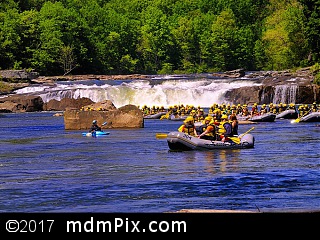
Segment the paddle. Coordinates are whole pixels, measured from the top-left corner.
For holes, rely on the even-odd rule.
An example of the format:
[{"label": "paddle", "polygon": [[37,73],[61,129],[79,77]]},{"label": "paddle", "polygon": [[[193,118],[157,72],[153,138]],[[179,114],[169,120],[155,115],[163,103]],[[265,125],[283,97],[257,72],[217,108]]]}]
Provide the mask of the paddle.
[{"label": "paddle", "polygon": [[241,140],[240,138],[236,137],[227,137],[235,143],[238,144],[240,144]]},{"label": "paddle", "polygon": [[238,138],[240,139],[245,135],[254,129],[256,127],[253,127],[249,129],[249,130],[244,133],[239,135]]},{"label": "paddle", "polygon": [[241,142],[241,138],[254,129],[256,127],[253,127],[249,129],[249,130],[242,134],[237,137],[228,137],[228,138],[237,144],[240,144]]},{"label": "paddle", "polygon": [[291,121],[291,123],[299,123],[302,117],[303,117],[309,114],[311,110],[308,111],[308,112],[301,117],[299,119],[299,117],[296,119]]},{"label": "paddle", "polygon": [[167,138],[167,134],[163,133],[156,133],[156,138],[158,139],[162,139]]}]

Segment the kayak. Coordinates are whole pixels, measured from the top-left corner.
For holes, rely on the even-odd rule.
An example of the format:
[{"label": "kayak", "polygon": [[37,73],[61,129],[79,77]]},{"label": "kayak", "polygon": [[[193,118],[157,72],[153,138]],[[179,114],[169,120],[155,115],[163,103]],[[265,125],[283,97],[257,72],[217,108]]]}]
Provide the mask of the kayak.
[{"label": "kayak", "polygon": [[103,136],[108,135],[111,133],[109,132],[100,131],[96,131],[91,133],[89,132],[82,133],[83,136],[95,137],[96,136]]},{"label": "kayak", "polygon": [[176,131],[174,132],[170,132],[167,136],[167,141],[168,145],[171,150],[185,151],[192,150],[204,150],[227,149],[241,149],[254,148],[254,144],[255,140],[254,136],[251,134],[244,134],[241,138],[239,143],[230,142],[214,141],[202,139],[197,138],[187,134],[180,132]]}]

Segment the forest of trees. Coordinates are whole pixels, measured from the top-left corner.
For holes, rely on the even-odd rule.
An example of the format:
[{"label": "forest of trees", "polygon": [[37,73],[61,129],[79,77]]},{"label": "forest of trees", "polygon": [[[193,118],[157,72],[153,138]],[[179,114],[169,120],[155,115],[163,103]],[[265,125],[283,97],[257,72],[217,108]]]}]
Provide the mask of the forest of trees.
[{"label": "forest of trees", "polygon": [[295,69],[308,66],[315,66],[319,69],[320,47],[320,0],[58,0],[1,0],[0,11],[0,69],[32,69],[42,75],[81,74],[130,74],[134,73],[147,74],[196,73],[225,71],[241,68],[248,70],[272,70]]}]

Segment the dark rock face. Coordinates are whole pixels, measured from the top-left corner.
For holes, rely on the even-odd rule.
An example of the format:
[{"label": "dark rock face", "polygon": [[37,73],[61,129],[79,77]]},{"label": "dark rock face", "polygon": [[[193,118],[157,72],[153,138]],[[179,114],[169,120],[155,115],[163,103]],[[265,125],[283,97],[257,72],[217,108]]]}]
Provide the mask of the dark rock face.
[{"label": "dark rock face", "polygon": [[[250,104],[254,103],[263,104],[273,103],[276,95],[276,86],[254,86],[252,87],[242,87],[237,89],[233,89],[227,92],[225,96],[227,100],[235,104]],[[320,90],[319,86],[315,85],[309,85],[305,86],[296,86],[296,91],[290,94],[295,94],[295,96],[290,96],[287,93],[287,101],[283,101],[289,103],[291,98],[295,99],[294,103],[305,104],[309,104],[315,102],[320,102]]]},{"label": "dark rock face", "polygon": [[232,89],[226,93],[225,97],[229,101],[235,104],[239,103],[242,104],[258,103],[259,104],[267,104],[275,101],[277,96],[279,95],[278,91],[282,90],[282,95],[286,95],[286,98],[284,102],[290,103],[293,99],[295,103],[304,104],[309,104],[313,102],[320,102],[320,86],[313,84],[313,76],[309,68],[305,68],[293,73],[286,71],[274,71],[260,72],[252,73],[245,77],[259,79],[261,86],[246,87],[242,87],[237,89]]},{"label": "dark rock face", "polygon": [[256,103],[260,102],[259,100],[260,96],[260,92],[261,92],[263,88],[258,86],[253,86],[255,87],[243,87],[235,89],[233,89],[229,91],[225,94],[225,98],[229,101],[235,104],[248,104],[258,102]]},{"label": "dark rock face", "polygon": [[320,87],[316,85],[310,85],[308,86],[300,86],[298,90],[297,97],[297,102],[302,103],[309,104],[313,102],[315,102],[319,103],[320,101]]}]

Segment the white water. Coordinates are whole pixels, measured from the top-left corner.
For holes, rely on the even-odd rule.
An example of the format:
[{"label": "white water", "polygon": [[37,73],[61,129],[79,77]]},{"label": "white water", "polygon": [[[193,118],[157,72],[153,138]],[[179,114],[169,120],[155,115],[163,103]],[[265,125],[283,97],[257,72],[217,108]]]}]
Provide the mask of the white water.
[{"label": "white water", "polygon": [[[106,80],[71,81],[57,82],[53,86],[44,85],[32,86],[20,89],[16,91],[17,94],[28,93],[37,94],[46,102],[54,99],[59,101],[64,98],[90,98],[92,101],[97,102],[108,100],[112,101],[117,108],[128,104],[133,104],[139,106],[147,105],[148,106],[163,106],[166,108],[178,104],[185,104],[204,107],[209,107],[214,103],[220,104],[224,103],[228,103],[225,98],[225,94],[228,90],[248,86],[258,86],[262,84],[256,79],[249,78],[235,79],[216,79],[204,77],[202,78],[186,78],[185,75],[181,77],[158,77],[148,80],[141,79],[120,81]],[[275,102],[281,98],[282,102],[287,102],[283,100],[287,97],[287,91],[276,90]]]},{"label": "white water", "polygon": [[275,96],[273,100],[273,102],[277,104],[280,103],[295,103],[297,90],[298,89],[297,85],[278,85],[280,86],[275,86]]}]

